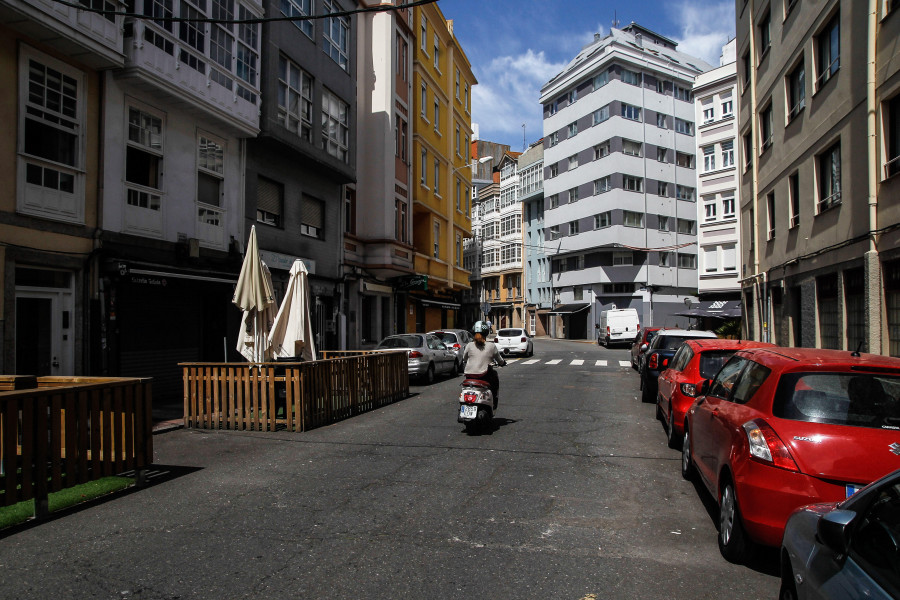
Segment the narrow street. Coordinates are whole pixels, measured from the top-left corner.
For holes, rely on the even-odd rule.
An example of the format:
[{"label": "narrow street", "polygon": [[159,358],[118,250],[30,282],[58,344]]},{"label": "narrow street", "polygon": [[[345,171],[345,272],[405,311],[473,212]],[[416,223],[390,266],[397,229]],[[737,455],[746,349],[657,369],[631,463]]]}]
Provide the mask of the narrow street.
[{"label": "narrow street", "polygon": [[180,430],[155,436],[156,460],[163,474],[154,485],[13,534],[0,543],[5,598],[469,598],[581,599],[586,598],[776,598],[779,587],[774,553],[764,553],[753,567],[730,565],[719,556],[710,501],[680,477],[678,452],[668,449],[651,405],[640,404],[636,372],[618,362],[628,360],[627,350],[608,350],[593,344],[537,339],[533,359],[518,359],[501,371],[501,401],[493,432],[469,436],[455,419],[459,377],[413,388],[413,396],[388,407],[303,434],[266,434]]}]

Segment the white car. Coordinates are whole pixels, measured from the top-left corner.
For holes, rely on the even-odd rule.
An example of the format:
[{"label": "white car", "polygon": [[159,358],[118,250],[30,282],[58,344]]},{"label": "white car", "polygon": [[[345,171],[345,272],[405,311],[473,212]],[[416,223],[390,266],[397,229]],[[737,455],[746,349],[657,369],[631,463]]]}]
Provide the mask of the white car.
[{"label": "white car", "polygon": [[498,348],[503,355],[514,354],[521,354],[525,356],[529,356],[533,355],[533,342],[531,338],[523,328],[502,328],[497,331],[496,344]]}]

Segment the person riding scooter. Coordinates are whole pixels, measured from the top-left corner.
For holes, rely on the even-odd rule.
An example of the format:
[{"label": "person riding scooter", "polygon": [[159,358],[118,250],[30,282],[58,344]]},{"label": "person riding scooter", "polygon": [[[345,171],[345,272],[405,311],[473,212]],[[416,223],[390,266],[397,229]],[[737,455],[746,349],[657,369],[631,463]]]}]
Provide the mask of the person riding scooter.
[{"label": "person riding scooter", "polygon": [[462,361],[465,366],[464,370],[466,378],[484,381],[489,385],[494,399],[493,408],[496,410],[498,404],[499,378],[491,363],[495,362],[500,366],[505,366],[506,362],[493,342],[488,342],[487,338],[491,331],[491,327],[489,323],[482,321],[477,321],[473,327],[474,341],[468,343],[463,352]]}]

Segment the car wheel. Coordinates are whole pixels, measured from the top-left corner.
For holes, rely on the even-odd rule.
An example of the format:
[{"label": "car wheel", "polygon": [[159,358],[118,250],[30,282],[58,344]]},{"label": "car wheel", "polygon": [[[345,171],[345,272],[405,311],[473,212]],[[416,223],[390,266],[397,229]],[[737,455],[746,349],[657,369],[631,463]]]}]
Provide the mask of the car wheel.
[{"label": "car wheel", "polygon": [[631,356],[631,368],[634,370],[639,370],[638,367],[637,363],[635,361],[633,353]]},{"label": "car wheel", "polygon": [[686,426],[682,438],[682,450],[681,471],[683,479],[690,481],[694,480],[696,473],[695,467],[692,463],[690,437],[689,431]]},{"label": "car wheel", "polygon": [[723,557],[730,562],[739,564],[746,562],[750,555],[752,550],[751,542],[748,540],[741,521],[740,512],[733,485],[730,480],[726,480],[721,491],[719,501],[719,528],[718,543],[720,551]]},{"label": "car wheel", "polygon": [[610,339],[608,335],[605,339],[605,347],[608,349],[610,345]]},{"label": "car wheel", "polygon": [[798,600],[798,596],[792,568],[789,560],[785,558],[781,568],[781,584],[779,592],[779,600]]},{"label": "car wheel", "polygon": [[428,368],[424,377],[426,383],[430,385],[434,382],[435,378],[435,369],[433,364],[429,364]]},{"label": "car wheel", "polygon": [[679,440],[675,434],[674,423],[674,415],[671,403],[668,408],[667,431],[667,443],[669,448],[674,449],[678,449]]}]

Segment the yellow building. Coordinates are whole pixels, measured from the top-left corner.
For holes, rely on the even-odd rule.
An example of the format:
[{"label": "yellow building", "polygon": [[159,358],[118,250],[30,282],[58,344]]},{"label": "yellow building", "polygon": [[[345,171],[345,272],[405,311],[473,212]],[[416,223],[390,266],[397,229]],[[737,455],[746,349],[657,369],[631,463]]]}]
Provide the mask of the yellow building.
[{"label": "yellow building", "polygon": [[417,36],[413,64],[413,179],[410,186],[413,191],[413,239],[416,275],[427,276],[427,282],[407,297],[407,331],[425,331],[449,327],[467,327],[472,324],[457,322],[461,292],[469,288],[468,273],[463,267],[462,240],[471,235],[471,169],[467,151],[471,136],[471,88],[477,83],[468,60],[453,33],[453,21],[445,19],[436,2],[415,8],[412,27]]}]

